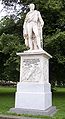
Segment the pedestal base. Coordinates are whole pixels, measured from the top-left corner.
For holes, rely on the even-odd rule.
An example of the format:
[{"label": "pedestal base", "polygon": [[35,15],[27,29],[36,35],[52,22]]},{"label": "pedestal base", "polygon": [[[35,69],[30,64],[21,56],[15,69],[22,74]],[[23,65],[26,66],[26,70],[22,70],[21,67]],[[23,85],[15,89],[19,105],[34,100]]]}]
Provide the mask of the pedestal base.
[{"label": "pedestal base", "polygon": [[42,115],[49,116],[53,116],[56,112],[57,111],[55,106],[53,106],[49,108],[43,111],[44,110],[38,110],[28,109],[16,108],[12,108],[8,111],[11,112],[19,114],[25,114],[38,115]]},{"label": "pedestal base", "polygon": [[38,83],[25,82],[21,83],[23,82],[19,82],[17,85],[17,89],[15,101],[15,108],[31,109],[38,110],[45,110],[52,106],[52,96],[50,83],[42,83],[44,84]]},{"label": "pedestal base", "polygon": [[15,108],[12,108],[10,111],[18,113],[33,114],[38,115],[36,114],[41,115],[39,114],[44,115],[48,115],[53,113],[55,109],[55,107],[52,107],[52,99],[51,86],[49,82],[49,60],[51,57],[48,53],[43,50],[44,51],[39,51],[39,50],[35,52],[31,52],[17,53],[17,56],[18,54],[21,58],[20,67],[20,81],[17,85],[17,90],[15,100]]}]

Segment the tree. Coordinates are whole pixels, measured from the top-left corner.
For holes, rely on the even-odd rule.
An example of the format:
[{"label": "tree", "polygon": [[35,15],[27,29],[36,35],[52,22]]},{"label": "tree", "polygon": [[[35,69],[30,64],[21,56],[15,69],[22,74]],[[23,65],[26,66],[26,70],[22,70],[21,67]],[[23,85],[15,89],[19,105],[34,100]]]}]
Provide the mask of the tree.
[{"label": "tree", "polygon": [[[25,47],[25,45],[22,45],[20,42],[20,40],[18,36],[6,34],[3,33],[0,38],[0,52],[1,50],[0,55],[2,55],[2,61],[3,61],[1,68],[1,70],[3,65],[3,69],[4,67],[3,71],[4,69],[3,74],[2,72],[3,76],[1,74],[1,78],[3,78],[0,80],[6,80],[17,81],[19,78],[19,60],[16,55],[16,52],[23,51],[24,51]],[[4,58],[5,56],[5,60]]]},{"label": "tree", "polygon": [[54,36],[49,36],[47,39],[46,43],[45,48],[53,57],[50,61],[50,78],[51,82],[53,82],[57,81],[58,83],[63,82],[61,83],[65,84],[65,31],[63,32],[59,32],[53,35]]},{"label": "tree", "polygon": [[[64,77],[65,77],[65,44],[65,0],[32,0],[20,0],[20,4],[22,3],[26,9],[22,10],[21,16],[21,20],[20,18],[15,24],[15,22],[11,17],[10,19],[6,17],[1,21],[0,26],[0,49],[1,47],[0,55],[6,60],[2,60],[2,64],[1,69],[2,67],[1,73],[2,75],[0,76],[6,75],[7,79],[9,80],[13,79],[14,81],[14,76],[16,80],[16,78],[15,74],[12,73],[15,72],[16,72],[16,68],[14,69],[13,66],[16,67],[17,67],[18,61],[19,60],[16,60],[15,52],[22,51],[25,49],[23,35],[22,37],[23,31],[23,23],[25,16],[24,10],[28,10],[27,7],[30,3],[34,3],[36,5],[36,9],[40,11],[43,19],[44,19],[45,24],[43,30],[43,31],[44,49],[50,53],[53,57],[50,61],[50,80],[55,82],[57,79],[58,83],[60,81],[65,81]],[[13,71],[11,70],[12,68],[13,70]],[[10,48],[11,46],[11,50]],[[12,67],[12,63],[13,65]],[[6,0],[7,1],[9,0]],[[4,33],[6,34],[3,34]],[[6,45],[7,44],[9,45]],[[18,70],[19,72],[19,69]]]}]

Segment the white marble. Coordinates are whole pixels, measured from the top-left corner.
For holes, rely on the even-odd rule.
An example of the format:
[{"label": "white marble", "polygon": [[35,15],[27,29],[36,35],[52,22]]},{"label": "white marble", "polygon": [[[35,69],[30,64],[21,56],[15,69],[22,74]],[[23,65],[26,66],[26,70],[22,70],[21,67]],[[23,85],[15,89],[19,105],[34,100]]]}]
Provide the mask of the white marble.
[{"label": "white marble", "polygon": [[29,53],[28,51],[23,53],[17,53],[17,56],[18,54],[21,58],[20,67],[20,82],[43,82],[41,83],[45,82],[49,82],[49,58],[52,56],[50,55],[46,52],[44,50],[39,52],[39,51],[38,49],[36,53],[35,51],[33,52],[30,51]]},{"label": "white marble", "polygon": [[37,84],[39,83],[32,83],[26,82],[28,83],[23,82],[19,82],[17,85],[16,99],[15,104],[15,108],[31,109],[41,110],[45,110],[50,107],[52,106],[52,94],[50,90],[51,88],[49,83],[39,84],[41,83]]},{"label": "white marble", "polygon": [[17,55],[19,55],[21,59],[20,64],[20,81],[17,85],[17,89],[15,101],[15,108],[31,109],[41,110],[45,110],[52,106],[52,99],[51,86],[49,82],[49,60],[52,56],[45,51],[43,50],[34,50],[30,51],[26,51],[23,53],[17,53]]},{"label": "white marble", "polygon": [[26,16],[23,27],[23,36],[25,40],[25,45],[29,47],[30,49],[31,50],[36,49],[34,50],[38,49],[42,49],[41,45],[42,47],[42,27],[44,26],[44,22],[39,11],[35,10],[33,9],[35,9],[35,5],[34,4],[30,4],[29,6],[30,10],[26,15]]},{"label": "white marble", "polygon": [[[51,92],[51,87],[50,83],[40,83],[34,82],[36,83],[32,82],[18,82],[17,87],[17,92],[33,92],[31,93],[38,92],[36,93],[41,92],[39,93],[46,92],[44,93],[48,92]],[[34,89],[33,87],[34,85]]]}]

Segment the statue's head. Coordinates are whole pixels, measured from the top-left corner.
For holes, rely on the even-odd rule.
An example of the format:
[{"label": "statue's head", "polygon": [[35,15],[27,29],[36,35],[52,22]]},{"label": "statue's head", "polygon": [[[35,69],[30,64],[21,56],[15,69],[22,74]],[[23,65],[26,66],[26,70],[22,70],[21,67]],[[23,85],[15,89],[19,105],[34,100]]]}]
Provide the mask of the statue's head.
[{"label": "statue's head", "polygon": [[35,8],[35,6],[32,2],[29,6],[30,10],[34,10]]}]

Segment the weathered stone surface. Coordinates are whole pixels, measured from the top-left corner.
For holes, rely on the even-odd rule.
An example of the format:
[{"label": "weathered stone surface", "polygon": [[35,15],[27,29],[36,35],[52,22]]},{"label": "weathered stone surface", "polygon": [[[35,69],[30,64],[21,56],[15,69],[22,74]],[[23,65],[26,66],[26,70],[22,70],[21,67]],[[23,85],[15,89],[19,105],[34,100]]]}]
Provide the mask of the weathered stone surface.
[{"label": "weathered stone surface", "polygon": [[49,60],[52,56],[45,51],[44,50],[40,51],[42,50],[35,50],[31,51],[26,51],[23,53],[17,53],[17,55],[19,55],[21,59],[20,66],[20,82],[18,82],[17,86],[17,90],[15,98],[15,108],[10,109],[11,112],[21,113],[24,114],[41,115],[52,115],[56,112],[56,108],[52,106],[52,99],[51,86],[49,82]]},{"label": "weathered stone surface", "polygon": [[27,114],[36,115],[40,115],[53,116],[54,113],[55,115],[56,111],[57,111],[55,106],[53,106],[49,108],[43,111],[44,110],[37,110],[29,109],[17,108],[12,108],[11,107],[10,112],[14,112],[18,114]]}]

